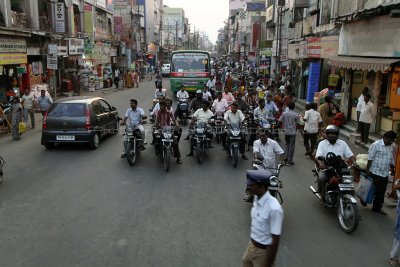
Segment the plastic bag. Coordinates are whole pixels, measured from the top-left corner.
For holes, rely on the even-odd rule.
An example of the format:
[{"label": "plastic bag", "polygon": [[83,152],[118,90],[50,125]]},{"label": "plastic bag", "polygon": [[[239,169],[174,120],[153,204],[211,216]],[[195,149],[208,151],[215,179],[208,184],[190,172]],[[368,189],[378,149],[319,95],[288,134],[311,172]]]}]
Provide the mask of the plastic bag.
[{"label": "plastic bag", "polygon": [[26,123],[24,122],[20,122],[18,126],[19,128],[19,134],[23,134],[26,130]]},{"label": "plastic bag", "polygon": [[361,179],[355,191],[355,193],[360,199],[366,203],[372,203],[374,197],[374,193],[375,189],[372,178],[368,177],[369,178],[365,177],[362,173],[361,178]]},{"label": "plastic bag", "polygon": [[360,169],[365,170],[368,162],[368,154],[358,154],[356,157],[356,163],[359,167]]}]

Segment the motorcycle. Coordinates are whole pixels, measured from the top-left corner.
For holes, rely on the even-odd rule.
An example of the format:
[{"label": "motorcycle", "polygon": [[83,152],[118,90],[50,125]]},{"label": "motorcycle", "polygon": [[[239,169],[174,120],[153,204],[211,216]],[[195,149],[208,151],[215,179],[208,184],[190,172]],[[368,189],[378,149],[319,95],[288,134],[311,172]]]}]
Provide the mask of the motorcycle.
[{"label": "motorcycle", "polygon": [[192,137],[194,141],[192,142],[193,148],[196,152],[197,158],[198,163],[201,164],[203,160],[206,149],[211,148],[211,143],[210,145],[211,140],[207,137],[206,132],[207,134],[208,128],[207,123],[203,122],[197,122],[193,132],[193,137]]},{"label": "motorcycle", "polygon": [[178,115],[178,117],[181,123],[180,124],[184,126],[187,125],[188,118],[189,112],[189,106],[188,99],[184,98],[180,98],[178,101],[177,108],[179,110]]},{"label": "motorcycle", "polygon": [[5,164],[6,163],[3,157],[0,156],[0,185],[3,181],[3,167]]},{"label": "motorcycle", "polygon": [[[324,171],[327,177],[330,177],[329,181],[325,184],[326,188],[325,198],[324,200],[319,192],[312,186],[308,187],[317,198],[323,201],[325,207],[335,209],[336,207],[338,220],[341,228],[345,233],[350,234],[357,229],[359,222],[359,215],[353,182],[353,176],[349,175],[349,167],[343,168],[343,160],[330,151],[325,157],[318,157],[318,159],[324,162],[327,167]],[[317,166],[313,171],[315,176],[317,177],[317,183],[319,180],[319,176]],[[322,184],[318,185],[322,187]]]},{"label": "motorcycle", "polygon": [[242,137],[241,138],[242,130],[239,124],[235,123],[233,123],[227,127],[226,132],[227,130],[226,146],[226,150],[232,161],[232,164],[234,168],[236,168],[238,163],[239,153],[240,144]]},{"label": "motorcycle", "polygon": [[[138,127],[136,126],[133,127],[128,125],[125,129],[125,134],[126,138],[124,141],[125,152],[127,160],[129,165],[132,166],[136,163],[136,161],[140,153],[140,151],[144,149],[141,144],[142,140],[141,135],[141,133]],[[146,124],[147,122],[142,120],[141,124]]]},{"label": "motorcycle", "polygon": [[[262,169],[270,171],[273,175],[270,178],[270,184],[268,188],[268,190],[271,196],[275,197],[279,202],[281,204],[283,203],[283,199],[281,194],[279,190],[279,188],[283,188],[283,183],[279,178],[280,171],[281,169],[284,165],[280,163],[278,164],[276,168],[269,168],[260,160],[254,160],[252,164],[252,169],[255,170],[260,170]],[[250,194],[250,193],[246,188],[246,194],[245,201],[248,202],[253,202],[254,196]]]},{"label": "motorcycle", "polygon": [[218,143],[220,143],[221,139],[221,135],[223,134],[224,128],[224,114],[219,112],[215,114],[213,123],[214,125],[216,141]]},{"label": "motorcycle", "polygon": [[174,137],[173,126],[164,126],[162,129],[158,129],[155,134],[155,141],[154,145],[155,147],[156,155],[161,156],[163,161],[163,170],[168,171],[170,167],[170,162],[171,158],[173,155],[173,149],[172,145],[174,141]]}]

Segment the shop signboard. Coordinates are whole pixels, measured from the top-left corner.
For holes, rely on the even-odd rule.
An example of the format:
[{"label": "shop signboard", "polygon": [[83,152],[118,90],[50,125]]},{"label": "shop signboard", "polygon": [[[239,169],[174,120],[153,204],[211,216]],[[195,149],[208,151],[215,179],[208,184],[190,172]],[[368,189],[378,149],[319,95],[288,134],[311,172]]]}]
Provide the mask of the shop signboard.
[{"label": "shop signboard", "polygon": [[73,38],[69,38],[68,43],[68,50],[69,55],[75,55],[84,54],[85,52],[85,50],[84,39]]},{"label": "shop signboard", "polygon": [[107,10],[111,12],[114,12],[114,9],[113,0],[107,0]]},{"label": "shop signboard", "polygon": [[117,34],[121,34],[123,29],[122,22],[123,21],[121,16],[114,16],[114,33]]},{"label": "shop signboard", "polygon": [[56,55],[47,55],[47,69],[51,69],[55,70],[58,69],[58,56]]},{"label": "shop signboard", "polygon": [[386,16],[377,16],[366,20],[362,20],[351,23],[347,23],[342,25],[339,41],[339,45],[338,54],[348,56],[375,57],[400,57],[400,45],[399,22],[397,18],[392,18],[388,15]]},{"label": "shop signboard", "polygon": [[319,84],[320,78],[321,64],[318,62],[311,62],[309,68],[308,82],[306,99],[308,103],[309,103],[313,102],[315,93],[319,91]]},{"label": "shop signboard", "polygon": [[55,3],[55,25],[56,33],[64,33],[65,31],[65,14],[64,3],[60,3],[62,2],[58,3]]},{"label": "shop signboard", "polygon": [[0,65],[5,65],[22,64],[26,64],[27,62],[27,54],[25,53],[0,53]]},{"label": "shop signboard", "polygon": [[1,53],[26,53],[27,49],[26,40],[24,39],[4,38],[0,38],[0,49]]},{"label": "shop signboard", "polygon": [[310,37],[306,39],[307,43],[307,56],[310,58],[320,58],[321,56],[321,37]]},{"label": "shop signboard", "polygon": [[57,44],[48,44],[48,54],[49,54],[53,55],[58,54],[58,48]]},{"label": "shop signboard", "polygon": [[339,37],[340,36],[326,36],[321,38],[321,58],[332,58],[337,56],[338,55]]},{"label": "shop signboard", "polygon": [[110,48],[110,56],[112,57],[116,57],[117,55],[117,48]]},{"label": "shop signboard", "polygon": [[58,46],[58,51],[57,55],[60,56],[67,56],[68,54],[68,47],[66,46]]}]

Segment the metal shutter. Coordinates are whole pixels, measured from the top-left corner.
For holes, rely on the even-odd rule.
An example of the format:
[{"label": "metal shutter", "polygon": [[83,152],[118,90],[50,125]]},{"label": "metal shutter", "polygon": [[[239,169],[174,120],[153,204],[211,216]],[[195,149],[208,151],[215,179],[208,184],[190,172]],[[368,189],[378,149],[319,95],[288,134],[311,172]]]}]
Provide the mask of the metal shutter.
[{"label": "metal shutter", "polygon": [[353,2],[356,0],[339,0],[338,5],[338,16],[342,16],[351,14],[353,11]]},{"label": "metal shutter", "polygon": [[378,0],[364,0],[364,4],[363,9],[369,9],[377,7],[378,3]]}]

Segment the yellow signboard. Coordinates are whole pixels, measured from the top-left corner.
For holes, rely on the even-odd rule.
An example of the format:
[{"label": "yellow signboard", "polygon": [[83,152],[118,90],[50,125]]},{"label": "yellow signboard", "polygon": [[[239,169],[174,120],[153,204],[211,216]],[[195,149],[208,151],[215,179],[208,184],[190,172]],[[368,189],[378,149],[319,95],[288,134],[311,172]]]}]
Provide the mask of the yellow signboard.
[{"label": "yellow signboard", "polygon": [[27,62],[27,54],[17,53],[10,54],[0,53],[0,65],[4,65],[19,64],[26,64]]}]

